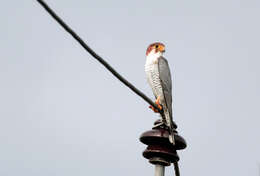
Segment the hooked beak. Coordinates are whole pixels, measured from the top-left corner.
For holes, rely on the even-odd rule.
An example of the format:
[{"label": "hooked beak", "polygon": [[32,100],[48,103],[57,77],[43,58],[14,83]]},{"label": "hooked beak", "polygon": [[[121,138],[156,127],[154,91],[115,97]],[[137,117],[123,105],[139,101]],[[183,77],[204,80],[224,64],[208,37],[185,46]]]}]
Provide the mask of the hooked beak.
[{"label": "hooked beak", "polygon": [[161,45],[160,45],[158,49],[160,52],[164,53],[165,51],[165,46]]}]

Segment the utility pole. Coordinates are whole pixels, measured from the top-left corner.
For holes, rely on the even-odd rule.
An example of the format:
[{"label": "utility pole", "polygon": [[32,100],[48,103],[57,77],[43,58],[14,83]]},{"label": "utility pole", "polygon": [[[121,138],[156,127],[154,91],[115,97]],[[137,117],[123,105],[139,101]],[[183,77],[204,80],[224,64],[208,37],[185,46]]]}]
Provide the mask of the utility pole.
[{"label": "utility pole", "polygon": [[154,127],[150,130],[143,133],[140,137],[140,141],[145,144],[148,145],[146,149],[143,153],[143,157],[147,159],[148,159],[151,164],[155,165],[155,176],[164,176],[165,168],[166,166],[170,166],[172,162],[174,165],[176,176],[180,175],[179,174],[179,170],[177,162],[179,161],[179,157],[177,153],[177,150],[181,150],[186,148],[186,143],[183,137],[180,136],[176,130],[178,126],[174,123],[175,128],[174,133],[175,145],[174,145],[169,142],[169,133],[168,128],[164,125],[157,126],[161,122],[158,120],[154,123]]},{"label": "utility pole", "polygon": [[155,176],[164,176],[165,168],[165,166],[157,164],[155,166]]}]

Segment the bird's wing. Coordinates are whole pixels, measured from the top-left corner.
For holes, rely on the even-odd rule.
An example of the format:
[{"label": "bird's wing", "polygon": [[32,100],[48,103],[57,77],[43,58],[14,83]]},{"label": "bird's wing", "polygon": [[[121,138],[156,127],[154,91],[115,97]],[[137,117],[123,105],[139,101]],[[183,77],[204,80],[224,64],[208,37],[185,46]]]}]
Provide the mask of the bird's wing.
[{"label": "bird's wing", "polygon": [[171,75],[169,67],[168,62],[164,57],[160,57],[158,60],[158,64],[159,76],[161,83],[163,91],[163,93],[166,105],[170,114],[171,119],[172,117],[172,84]]}]

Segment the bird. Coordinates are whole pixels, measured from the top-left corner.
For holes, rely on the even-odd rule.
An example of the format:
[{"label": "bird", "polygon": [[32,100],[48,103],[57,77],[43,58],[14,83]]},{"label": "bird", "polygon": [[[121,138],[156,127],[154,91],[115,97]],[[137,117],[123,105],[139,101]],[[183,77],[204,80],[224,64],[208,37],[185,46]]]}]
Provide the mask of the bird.
[{"label": "bird", "polygon": [[[163,54],[165,51],[165,47],[164,43],[156,42],[149,45],[146,51],[145,73],[146,73],[147,80],[149,84],[156,99],[155,103],[159,109],[163,111],[162,120],[161,118],[162,123],[160,124],[164,124],[168,127],[169,131],[169,141],[173,144],[175,144],[174,139],[174,126],[172,118],[172,83],[171,74],[168,62],[163,56]],[[155,112],[159,112],[153,106],[149,107]]]}]

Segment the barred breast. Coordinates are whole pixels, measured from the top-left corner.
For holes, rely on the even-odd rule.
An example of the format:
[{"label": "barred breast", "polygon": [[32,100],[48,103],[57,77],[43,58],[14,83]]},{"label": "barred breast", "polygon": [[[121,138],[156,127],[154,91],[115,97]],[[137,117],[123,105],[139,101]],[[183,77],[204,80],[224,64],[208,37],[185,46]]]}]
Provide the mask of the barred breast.
[{"label": "barred breast", "polygon": [[163,99],[162,101],[163,98],[163,95],[161,83],[159,76],[158,63],[151,63],[147,62],[145,65],[145,70],[147,78],[149,84],[152,89],[153,93],[156,98],[157,98],[159,95],[162,103]]}]

